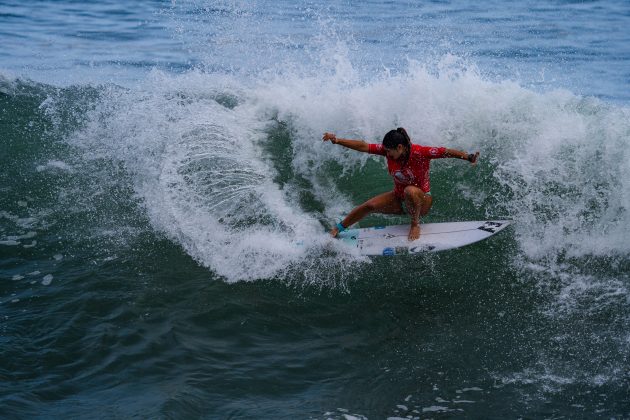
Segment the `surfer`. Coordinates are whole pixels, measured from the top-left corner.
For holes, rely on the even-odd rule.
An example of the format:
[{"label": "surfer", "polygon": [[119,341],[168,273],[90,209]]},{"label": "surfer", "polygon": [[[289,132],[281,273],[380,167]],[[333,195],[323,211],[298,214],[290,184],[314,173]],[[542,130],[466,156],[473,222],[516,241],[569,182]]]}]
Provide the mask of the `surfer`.
[{"label": "surfer", "polygon": [[434,147],[412,144],[409,136],[404,128],[398,128],[388,132],[383,139],[382,144],[369,144],[365,141],[340,138],[333,133],[324,133],[323,140],[357,151],[385,156],[387,160],[388,171],[394,180],[394,189],[376,196],[355,208],[339,223],[330,232],[333,237],[371,213],[394,214],[408,213],[410,217],[410,228],[408,236],[409,241],[420,238],[420,218],[428,214],[433,202],[430,191],[429,170],[431,159],[442,158],[456,158],[466,160],[473,164],[477,162],[479,152],[469,154],[462,151],[440,147]]}]

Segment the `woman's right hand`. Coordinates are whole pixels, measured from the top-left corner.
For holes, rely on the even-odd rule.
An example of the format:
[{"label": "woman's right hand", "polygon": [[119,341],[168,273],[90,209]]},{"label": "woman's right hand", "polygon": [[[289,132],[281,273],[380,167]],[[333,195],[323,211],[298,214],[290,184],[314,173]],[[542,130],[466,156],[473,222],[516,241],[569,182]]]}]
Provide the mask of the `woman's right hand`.
[{"label": "woman's right hand", "polygon": [[323,141],[331,141],[331,143],[336,144],[337,140],[336,135],[333,133],[331,133],[325,132],[322,138]]}]

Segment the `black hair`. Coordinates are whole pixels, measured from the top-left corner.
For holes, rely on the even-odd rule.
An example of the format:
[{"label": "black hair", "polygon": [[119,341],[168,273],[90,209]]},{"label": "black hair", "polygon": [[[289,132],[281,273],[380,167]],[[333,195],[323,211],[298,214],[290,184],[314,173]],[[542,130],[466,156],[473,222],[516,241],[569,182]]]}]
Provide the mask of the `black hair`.
[{"label": "black hair", "polygon": [[404,128],[400,127],[395,130],[389,131],[384,137],[382,143],[383,147],[387,149],[394,149],[400,144],[406,147],[409,153],[411,149],[411,141],[409,136]]}]

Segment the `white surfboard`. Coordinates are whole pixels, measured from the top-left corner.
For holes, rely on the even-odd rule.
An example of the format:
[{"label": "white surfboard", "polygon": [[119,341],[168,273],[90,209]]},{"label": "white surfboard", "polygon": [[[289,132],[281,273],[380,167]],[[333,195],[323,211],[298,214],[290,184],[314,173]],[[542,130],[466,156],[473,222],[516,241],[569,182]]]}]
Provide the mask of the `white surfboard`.
[{"label": "white surfboard", "polygon": [[409,225],[378,226],[369,228],[349,229],[338,234],[337,238],[341,240],[345,245],[359,249],[360,255],[382,255],[389,256],[394,255],[441,251],[460,247],[483,240],[501,231],[512,222],[504,220],[497,220],[493,221],[476,221],[421,224],[421,233],[420,238],[414,241],[408,241]]}]

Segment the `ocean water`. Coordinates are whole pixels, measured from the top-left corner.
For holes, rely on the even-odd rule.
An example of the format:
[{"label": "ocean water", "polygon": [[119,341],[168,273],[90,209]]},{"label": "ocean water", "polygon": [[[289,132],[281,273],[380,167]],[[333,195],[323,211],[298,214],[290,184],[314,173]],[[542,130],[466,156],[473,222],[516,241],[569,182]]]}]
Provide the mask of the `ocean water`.
[{"label": "ocean water", "polygon": [[[100,1],[0,1],[0,418],[310,418],[319,419],[428,418],[630,418],[630,17],[628,1],[330,1]],[[404,125],[415,142],[482,152],[477,168],[451,159],[432,163],[433,208],[426,222],[509,218],[514,225],[488,240],[461,249],[418,256],[367,258],[355,255],[332,241],[325,232],[355,205],[392,187],[382,160],[321,142],[324,130],[379,143],[385,131]],[[369,216],[360,226],[406,222],[399,216]]]}]

